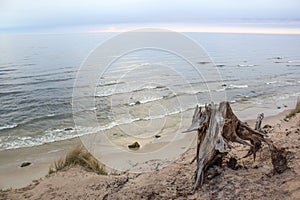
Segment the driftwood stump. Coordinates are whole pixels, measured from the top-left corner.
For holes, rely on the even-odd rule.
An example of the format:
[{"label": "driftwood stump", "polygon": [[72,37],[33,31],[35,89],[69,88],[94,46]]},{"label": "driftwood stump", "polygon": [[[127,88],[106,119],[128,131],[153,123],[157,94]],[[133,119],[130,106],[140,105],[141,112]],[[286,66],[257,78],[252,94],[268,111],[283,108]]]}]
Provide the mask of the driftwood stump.
[{"label": "driftwood stump", "polygon": [[263,118],[263,114],[259,114],[256,124],[255,129],[250,128],[247,124],[240,121],[233,112],[228,102],[221,102],[218,106],[213,103],[204,107],[196,107],[193,117],[191,127],[186,132],[198,131],[197,150],[196,156],[193,161],[197,159],[197,168],[195,178],[195,183],[192,191],[194,191],[203,185],[206,170],[215,160],[220,158],[220,154],[224,153],[232,148],[229,142],[235,142],[249,146],[250,149],[245,157],[253,155],[254,160],[257,151],[261,148],[262,143],[266,143],[270,150],[274,173],[282,173],[287,167],[286,153],[284,149],[275,146],[272,141],[265,138],[263,133],[259,132],[261,123]]}]

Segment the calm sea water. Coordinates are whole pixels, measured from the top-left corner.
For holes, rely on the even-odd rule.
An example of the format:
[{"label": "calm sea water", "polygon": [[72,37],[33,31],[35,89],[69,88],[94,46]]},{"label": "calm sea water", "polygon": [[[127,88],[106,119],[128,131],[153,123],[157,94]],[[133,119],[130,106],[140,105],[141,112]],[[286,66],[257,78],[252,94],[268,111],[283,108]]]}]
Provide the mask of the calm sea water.
[{"label": "calm sea water", "polygon": [[[148,50],[131,53],[121,58],[111,66],[99,80],[95,93],[95,106],[86,111],[96,111],[100,131],[104,130],[111,134],[117,134],[119,125],[134,126],[131,130],[133,135],[145,134],[145,130],[151,132],[156,125],[155,121],[160,121],[168,117],[173,118],[179,117],[182,112],[193,112],[196,102],[201,104],[210,103],[210,95],[226,94],[226,99],[236,105],[243,104],[254,106],[268,102],[274,104],[274,109],[286,106],[279,103],[281,99],[296,98],[300,95],[300,35],[237,34],[205,33],[184,33],[201,44],[215,63],[222,77],[223,82],[218,81],[214,82],[213,76],[202,79],[183,61],[179,58],[166,52]],[[77,136],[72,115],[72,98],[73,86],[77,71],[88,54],[102,42],[115,35],[111,33],[94,33],[92,34],[68,34],[0,35],[0,150],[25,147],[72,138]],[[209,94],[206,82],[213,83],[215,87]],[[198,65],[210,65],[200,60]],[[89,132],[87,123],[85,129]],[[149,121],[154,122],[150,126]]]}]

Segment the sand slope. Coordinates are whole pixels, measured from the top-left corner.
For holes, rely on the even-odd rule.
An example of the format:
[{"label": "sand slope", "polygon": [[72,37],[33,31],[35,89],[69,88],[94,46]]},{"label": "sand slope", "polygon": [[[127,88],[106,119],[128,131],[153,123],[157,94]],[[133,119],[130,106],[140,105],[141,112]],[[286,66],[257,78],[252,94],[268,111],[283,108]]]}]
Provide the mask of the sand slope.
[{"label": "sand slope", "polygon": [[[117,176],[101,176],[88,172],[84,171],[78,167],[59,172],[43,179],[35,182],[24,188],[0,192],[0,199],[281,199],[300,199],[300,116],[299,114],[288,122],[274,118],[269,118],[264,121],[263,126],[267,123],[273,125],[268,130],[268,136],[277,144],[287,149],[288,153],[288,165],[290,168],[282,174],[273,175],[271,172],[272,168],[269,152],[266,146],[258,153],[255,163],[252,158],[238,159],[239,170],[233,170],[226,167],[214,169],[221,174],[213,178],[207,179],[206,180],[202,190],[198,190],[195,194],[191,194],[194,178],[194,172],[196,169],[196,163],[190,164],[196,150],[192,148],[174,163],[159,171],[141,174],[125,174]],[[241,157],[246,154],[248,149],[239,145],[235,145],[236,149],[231,152],[231,156]],[[283,115],[279,115],[282,120]]]}]

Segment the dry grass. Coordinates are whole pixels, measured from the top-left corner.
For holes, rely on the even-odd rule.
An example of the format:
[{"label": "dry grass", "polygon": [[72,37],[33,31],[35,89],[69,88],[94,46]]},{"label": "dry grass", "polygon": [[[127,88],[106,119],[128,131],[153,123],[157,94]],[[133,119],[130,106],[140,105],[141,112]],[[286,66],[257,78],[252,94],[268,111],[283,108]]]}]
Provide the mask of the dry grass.
[{"label": "dry grass", "polygon": [[294,116],[298,113],[300,113],[300,101],[298,101],[294,110],[291,111],[286,117],[286,118],[290,118]]},{"label": "dry grass", "polygon": [[77,146],[77,147],[67,154],[65,158],[64,159],[62,158],[60,159],[50,166],[49,170],[49,174],[72,167],[78,165],[78,166],[82,166],[85,170],[97,173],[103,175],[107,175],[107,173],[104,168],[102,164],[98,162],[98,160],[82,146]]}]

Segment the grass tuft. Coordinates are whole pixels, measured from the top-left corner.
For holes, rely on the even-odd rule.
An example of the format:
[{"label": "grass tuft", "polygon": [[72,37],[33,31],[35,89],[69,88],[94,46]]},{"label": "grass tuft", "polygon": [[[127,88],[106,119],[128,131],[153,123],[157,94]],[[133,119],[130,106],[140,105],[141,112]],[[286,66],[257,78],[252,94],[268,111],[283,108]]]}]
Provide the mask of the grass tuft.
[{"label": "grass tuft", "polygon": [[87,171],[95,172],[95,173],[103,175],[107,175],[107,173],[105,170],[104,166],[100,163],[99,163],[97,159],[82,146],[77,146],[77,147],[67,154],[65,158],[64,159],[62,158],[60,159],[50,166],[49,171],[48,173],[51,174],[55,172],[63,170],[77,165],[82,167]]},{"label": "grass tuft", "polygon": [[[4,189],[0,188],[0,193],[4,192],[2,193],[6,192],[9,192],[13,190],[11,186],[10,188]],[[1,196],[0,195],[0,197],[1,197]]]},{"label": "grass tuft", "polygon": [[287,116],[286,114],[286,118],[290,118],[293,117],[298,113],[300,113],[300,101],[298,101],[294,110],[292,110]]}]

